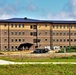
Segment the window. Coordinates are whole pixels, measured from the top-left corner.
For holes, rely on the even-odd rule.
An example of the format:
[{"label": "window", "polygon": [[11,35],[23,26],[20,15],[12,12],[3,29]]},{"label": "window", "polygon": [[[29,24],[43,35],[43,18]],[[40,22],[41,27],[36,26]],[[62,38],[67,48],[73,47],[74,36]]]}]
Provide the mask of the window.
[{"label": "window", "polygon": [[17,49],[17,46],[15,46],[15,49]]},{"label": "window", "polygon": [[23,41],[24,43],[25,39],[23,39]]},{"label": "window", "polygon": [[62,35],[62,33],[59,34]]},{"label": "window", "polygon": [[11,39],[11,42],[14,42],[14,39]]},{"label": "window", "polygon": [[37,39],[33,39],[33,42],[36,43],[37,43]]},{"label": "window", "polygon": [[19,29],[21,27],[20,23],[19,25]]},{"label": "window", "polygon": [[69,41],[69,39],[66,40]]},{"label": "window", "polygon": [[60,42],[62,42],[62,39],[60,39]]},{"label": "window", "polygon": [[15,34],[13,33],[15,32],[11,32],[11,35]]},{"label": "window", "polygon": [[33,29],[37,29],[37,25],[35,25],[34,24]]},{"label": "window", "polygon": [[4,34],[7,34],[7,32],[4,32]]},{"label": "window", "polygon": [[45,24],[45,27],[47,27],[47,24]]},{"label": "window", "polygon": [[73,27],[76,29],[76,26]]},{"label": "window", "polygon": [[47,32],[44,33],[47,34]]},{"label": "window", "polygon": [[63,34],[66,35],[66,33]]},{"label": "window", "polygon": [[76,35],[76,33],[73,34]]},{"label": "window", "polygon": [[17,28],[17,24],[15,24],[16,29]]},{"label": "window", "polygon": [[26,32],[22,32],[22,35],[26,34],[24,33]]},{"label": "window", "polygon": [[4,28],[5,27],[8,25],[4,24]]},{"label": "window", "polygon": [[76,39],[74,39],[74,42],[76,42]]},{"label": "window", "polygon": [[17,35],[17,32],[15,32],[15,35]]},{"label": "window", "polygon": [[17,39],[15,39],[15,42],[17,42]]},{"label": "window", "polygon": [[44,40],[47,41],[47,39]]},{"label": "window", "polygon": [[72,32],[71,35],[73,34]]},{"label": "window", "polygon": [[19,39],[19,42],[21,42],[21,39]]},{"label": "window", "polygon": [[58,35],[58,33],[55,34]]},{"label": "window", "polygon": [[64,30],[66,28],[65,24],[64,26]]},{"label": "window", "polygon": [[64,43],[66,41],[64,38]]},{"label": "window", "polygon": [[72,30],[72,25],[70,27]]},{"label": "window", "polygon": [[21,35],[21,32],[19,32],[19,35]]},{"label": "window", "polygon": [[53,42],[55,42],[55,39],[53,39]]},{"label": "window", "polygon": [[14,46],[11,46],[12,49],[14,49]]},{"label": "window", "polygon": [[52,34],[55,35],[55,33]]},{"label": "window", "polygon": [[72,38],[71,41],[73,41]]},{"label": "window", "polygon": [[24,28],[24,24],[22,24],[22,28]]},{"label": "window", "polygon": [[4,42],[8,41],[6,40],[8,39],[4,39]]},{"label": "window", "polygon": [[30,27],[32,30],[32,25]]},{"label": "window", "polygon": [[37,36],[37,32],[33,32],[33,36]]},{"label": "window", "polygon": [[56,25],[57,30],[58,29],[58,25]]},{"label": "window", "polygon": [[52,28],[55,28],[55,26],[52,26]]},{"label": "window", "polygon": [[62,29],[62,26],[60,24],[60,29]]},{"label": "window", "polygon": [[58,38],[56,41],[58,42]]},{"label": "window", "polygon": [[31,37],[33,34],[33,32],[30,32]]},{"label": "window", "polygon": [[5,50],[7,47],[8,46],[4,46]]},{"label": "window", "polygon": [[14,26],[12,23],[11,25],[12,29]]},{"label": "window", "polygon": [[59,47],[62,48],[62,46]]}]

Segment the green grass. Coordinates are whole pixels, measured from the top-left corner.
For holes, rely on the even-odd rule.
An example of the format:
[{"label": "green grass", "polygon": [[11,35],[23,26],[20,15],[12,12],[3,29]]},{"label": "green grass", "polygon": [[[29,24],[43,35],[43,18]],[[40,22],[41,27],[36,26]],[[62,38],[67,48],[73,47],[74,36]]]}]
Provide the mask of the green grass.
[{"label": "green grass", "polygon": [[0,75],[76,75],[76,65],[69,64],[67,65],[52,65],[54,64],[47,65],[49,64],[45,65],[35,64],[37,65],[0,65]]},{"label": "green grass", "polygon": [[76,62],[76,56],[66,57],[58,57],[51,58],[49,57],[43,58],[39,57],[41,58],[37,57],[31,57],[33,58],[29,57],[24,57],[12,56],[6,57],[8,56],[0,56],[0,59],[5,60],[7,60],[17,62]]}]

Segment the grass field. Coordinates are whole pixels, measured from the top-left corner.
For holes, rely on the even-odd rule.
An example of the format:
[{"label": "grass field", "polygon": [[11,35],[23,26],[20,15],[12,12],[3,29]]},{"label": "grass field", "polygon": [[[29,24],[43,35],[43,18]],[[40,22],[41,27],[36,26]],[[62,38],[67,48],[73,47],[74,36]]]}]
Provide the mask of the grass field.
[{"label": "grass field", "polygon": [[76,62],[76,56],[66,57],[58,57],[51,58],[49,57],[43,58],[39,57],[41,58],[37,57],[39,58],[35,57],[25,57],[13,56],[8,56],[10,57],[6,56],[0,56],[0,59],[5,60],[7,60],[17,62]]},{"label": "grass field", "polygon": [[54,64],[46,65],[42,65],[38,64],[40,65],[3,65],[5,66],[1,65],[0,66],[0,75],[76,75],[76,65],[70,65],[72,64],[64,65],[52,65]]}]

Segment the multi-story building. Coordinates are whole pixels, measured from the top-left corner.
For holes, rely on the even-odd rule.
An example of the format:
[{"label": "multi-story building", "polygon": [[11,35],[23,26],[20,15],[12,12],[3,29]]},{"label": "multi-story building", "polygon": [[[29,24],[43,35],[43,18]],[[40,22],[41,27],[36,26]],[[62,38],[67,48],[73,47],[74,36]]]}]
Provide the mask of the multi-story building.
[{"label": "multi-story building", "polygon": [[60,21],[44,20],[39,20],[24,18],[11,18],[13,19],[0,20],[0,50],[13,50],[18,49],[18,47],[22,44],[27,42],[30,43],[34,44],[34,46],[37,46],[43,48],[47,46],[50,46],[48,47],[53,48],[55,46],[60,46],[58,47],[62,48],[66,46],[76,46],[76,21]]}]

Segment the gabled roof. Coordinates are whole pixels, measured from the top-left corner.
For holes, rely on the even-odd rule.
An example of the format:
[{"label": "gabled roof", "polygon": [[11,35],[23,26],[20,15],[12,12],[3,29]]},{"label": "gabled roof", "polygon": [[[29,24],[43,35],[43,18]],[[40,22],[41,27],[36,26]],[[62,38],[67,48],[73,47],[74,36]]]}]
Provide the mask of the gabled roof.
[{"label": "gabled roof", "polygon": [[49,23],[60,24],[58,23],[63,24],[67,23],[72,24],[76,24],[76,21],[69,21],[65,20],[67,21],[55,20],[41,20],[31,19],[24,17],[26,18],[13,18],[4,20],[0,20],[0,23]]}]

